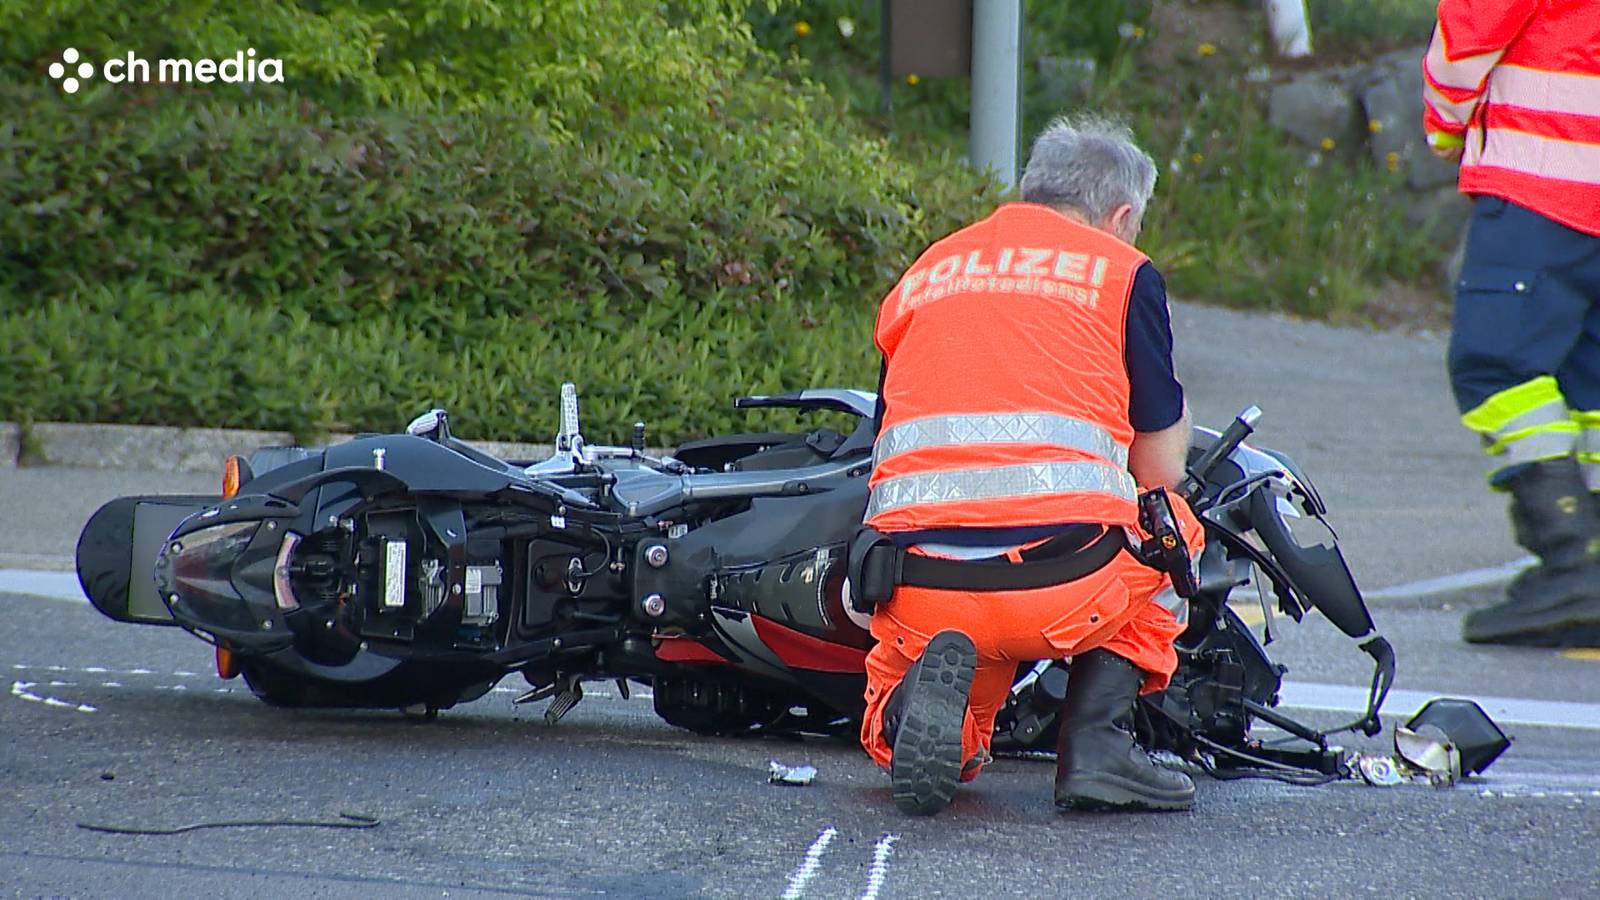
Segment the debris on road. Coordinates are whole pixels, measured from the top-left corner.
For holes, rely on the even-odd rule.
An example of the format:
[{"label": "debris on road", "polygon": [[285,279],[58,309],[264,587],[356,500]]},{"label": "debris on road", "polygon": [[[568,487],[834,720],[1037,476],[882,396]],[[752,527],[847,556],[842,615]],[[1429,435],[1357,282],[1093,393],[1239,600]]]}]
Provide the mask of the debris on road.
[{"label": "debris on road", "polygon": [[1422,779],[1435,786],[1450,786],[1462,777],[1462,764],[1460,751],[1441,728],[1434,725],[1421,725],[1415,731],[1402,725],[1395,728],[1396,758],[1402,768],[1415,778]]},{"label": "debris on road", "polygon": [[1388,756],[1362,755],[1357,757],[1356,770],[1364,781],[1375,787],[1391,787],[1401,784],[1404,780],[1393,760]]},{"label": "debris on road", "polygon": [[815,767],[809,765],[789,766],[776,761],[769,761],[769,783],[776,784],[799,786],[808,786],[814,781],[817,775],[817,771]]}]

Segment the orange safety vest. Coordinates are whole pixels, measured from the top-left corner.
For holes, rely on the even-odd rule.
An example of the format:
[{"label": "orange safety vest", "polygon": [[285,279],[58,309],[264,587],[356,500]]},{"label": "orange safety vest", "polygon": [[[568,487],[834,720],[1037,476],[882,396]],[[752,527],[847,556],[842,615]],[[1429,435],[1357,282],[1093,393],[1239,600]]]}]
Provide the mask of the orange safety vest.
[{"label": "orange safety vest", "polygon": [[1504,0],[1494,3],[1440,0],[1436,30],[1424,61],[1424,126],[1428,132],[1462,136],[1465,144],[1459,180],[1461,192],[1502,197],[1582,232],[1600,236],[1600,5],[1591,0]]},{"label": "orange safety vest", "polygon": [[1135,524],[1136,485],[1126,466],[1134,431],[1129,420],[1129,383],[1124,354],[1125,318],[1135,272],[1148,258],[1116,237],[1036,204],[1012,203],[929,247],[882,302],[874,338],[886,361],[883,420],[875,447],[867,525],[884,532],[961,527],[1016,527],[1065,523]]}]

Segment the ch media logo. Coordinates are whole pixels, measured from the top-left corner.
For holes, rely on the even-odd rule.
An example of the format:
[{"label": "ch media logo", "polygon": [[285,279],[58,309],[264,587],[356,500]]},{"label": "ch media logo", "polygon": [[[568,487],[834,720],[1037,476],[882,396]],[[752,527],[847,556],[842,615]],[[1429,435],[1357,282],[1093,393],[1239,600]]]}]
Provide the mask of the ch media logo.
[{"label": "ch media logo", "polygon": [[48,75],[60,84],[66,94],[76,94],[85,82],[99,74],[106,83],[210,84],[216,82],[234,84],[283,83],[283,61],[279,58],[259,57],[253,47],[223,58],[165,58],[151,61],[132,52],[110,58],[98,68],[87,60],[80,61],[81,55],[77,49],[69,47],[62,52],[62,61],[50,63]]},{"label": "ch media logo", "polygon": [[92,78],[96,71],[95,66],[87,61],[79,62],[80,56],[78,49],[68,47],[62,54],[62,62],[53,62],[47,70],[51,78],[61,82],[62,89],[69,94],[76,93],[80,87],[80,79],[86,80]]}]

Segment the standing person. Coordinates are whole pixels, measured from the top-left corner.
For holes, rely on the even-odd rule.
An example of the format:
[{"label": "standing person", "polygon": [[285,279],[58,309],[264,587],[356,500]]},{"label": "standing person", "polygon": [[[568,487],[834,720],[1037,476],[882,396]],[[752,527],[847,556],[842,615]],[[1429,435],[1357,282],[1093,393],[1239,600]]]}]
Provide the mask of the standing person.
[{"label": "standing person", "polygon": [[1600,506],[1592,492],[1600,490],[1600,6],[1590,0],[1441,0],[1436,28],[1424,62],[1424,126],[1434,154],[1460,162],[1459,189],[1476,199],[1458,284],[1448,365],[1464,425],[1483,436],[1491,461],[1490,486],[1510,494],[1514,538],[1540,561],[1511,583],[1506,602],[1467,615],[1462,634],[1470,642],[1549,646],[1600,645]]},{"label": "standing person", "polygon": [[[907,569],[918,559],[960,560],[963,571],[1026,568],[1035,562],[1079,564],[1072,580],[1021,589],[944,589],[900,585],[873,616],[862,743],[874,760],[890,770],[895,802],[908,813],[932,814],[951,802],[958,780],[971,780],[986,761],[996,714],[1008,694],[1019,661],[1072,658],[1063,713],[1054,799],[1059,808],[1188,809],[1195,793],[1188,776],[1155,766],[1128,731],[1138,693],[1163,689],[1177,664],[1173,646],[1188,612],[1165,576],[1124,552],[1124,531],[1137,523],[1136,486],[1172,487],[1183,478],[1191,431],[1182,388],[1172,372],[1170,319],[1163,280],[1134,243],[1156,179],[1156,167],[1125,127],[1093,117],[1057,120],[1036,139],[1020,188],[1023,202],[1004,204],[988,217],[933,244],[909,269],[882,303],[874,338],[885,360],[867,523],[905,549]],[[1201,527],[1180,499],[1173,503],[1185,543],[1198,550]]]}]

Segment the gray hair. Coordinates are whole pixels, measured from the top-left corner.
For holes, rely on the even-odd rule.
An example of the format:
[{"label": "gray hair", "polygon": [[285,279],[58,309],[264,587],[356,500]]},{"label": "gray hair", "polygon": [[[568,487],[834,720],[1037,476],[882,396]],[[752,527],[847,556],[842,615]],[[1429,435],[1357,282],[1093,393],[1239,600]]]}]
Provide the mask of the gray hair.
[{"label": "gray hair", "polygon": [[1035,140],[1019,187],[1023,201],[1072,209],[1084,215],[1092,223],[1098,223],[1124,203],[1132,205],[1135,218],[1142,215],[1153,192],[1158,169],[1149,155],[1135,144],[1130,128],[1118,121],[1090,114],[1057,117]]}]

